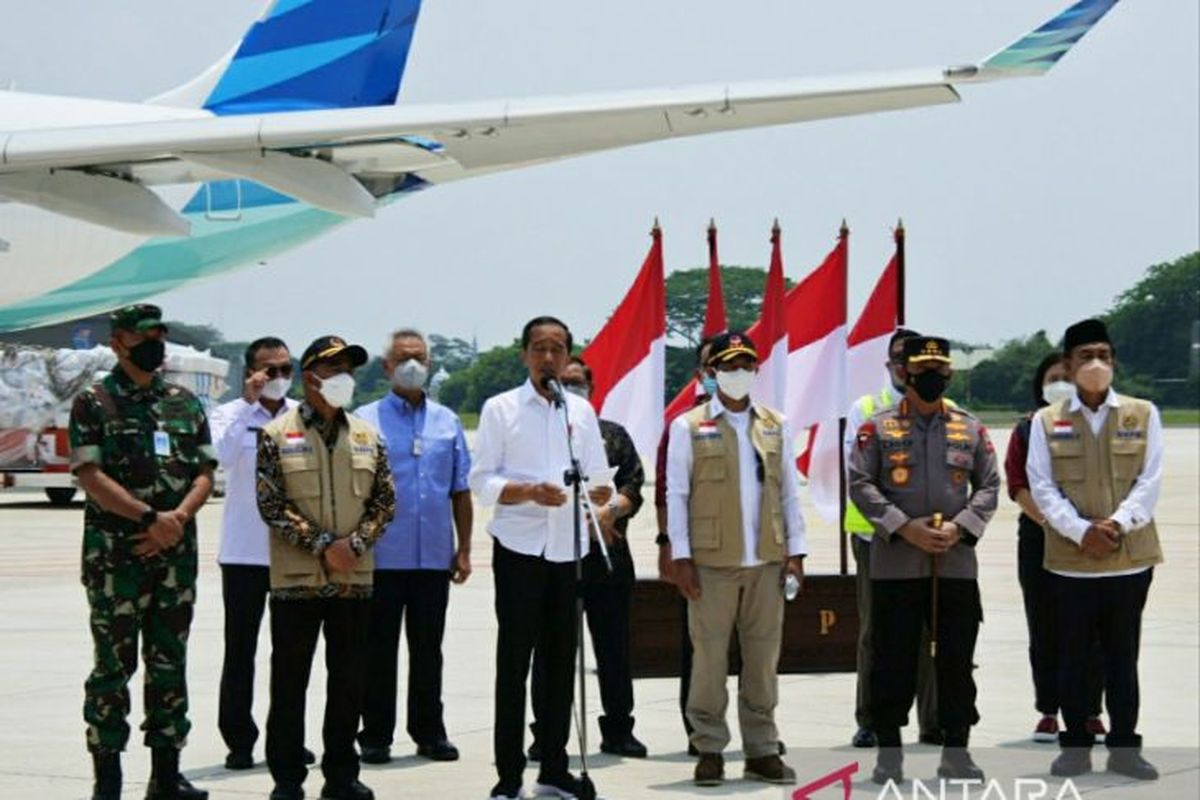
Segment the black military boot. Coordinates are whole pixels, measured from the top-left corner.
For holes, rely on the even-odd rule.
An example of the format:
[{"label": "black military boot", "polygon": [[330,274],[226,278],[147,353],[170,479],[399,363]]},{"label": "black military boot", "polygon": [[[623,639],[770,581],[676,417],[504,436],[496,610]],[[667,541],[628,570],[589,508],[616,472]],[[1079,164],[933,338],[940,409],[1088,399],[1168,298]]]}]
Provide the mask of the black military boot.
[{"label": "black military boot", "polygon": [[172,748],[153,748],[152,753],[152,771],[146,794],[146,800],[207,800],[209,792],[195,787],[179,773],[179,750]]},{"label": "black military boot", "polygon": [[116,752],[92,752],[94,771],[94,784],[92,800],[120,800],[122,788],[122,774],[120,762],[120,754]]}]

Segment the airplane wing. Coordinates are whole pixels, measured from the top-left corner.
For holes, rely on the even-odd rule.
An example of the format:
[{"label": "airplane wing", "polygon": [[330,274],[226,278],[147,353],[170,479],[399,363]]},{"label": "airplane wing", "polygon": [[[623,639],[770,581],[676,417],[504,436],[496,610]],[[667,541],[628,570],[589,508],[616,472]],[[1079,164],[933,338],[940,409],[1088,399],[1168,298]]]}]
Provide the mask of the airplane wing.
[{"label": "airplane wing", "polygon": [[658,140],[958,102],[957,84],[1044,74],[1107,13],[1118,0],[1083,0],[1031,33],[977,65],[874,75],[691,87],[611,94],[423,106],[395,106],[202,117],[0,132],[0,196],[131,233],[168,236],[187,235],[188,223],[148,187],[235,177],[250,179],[316,207],[349,217],[372,216],[376,199],[388,195],[412,175],[435,184],[486,173]]}]

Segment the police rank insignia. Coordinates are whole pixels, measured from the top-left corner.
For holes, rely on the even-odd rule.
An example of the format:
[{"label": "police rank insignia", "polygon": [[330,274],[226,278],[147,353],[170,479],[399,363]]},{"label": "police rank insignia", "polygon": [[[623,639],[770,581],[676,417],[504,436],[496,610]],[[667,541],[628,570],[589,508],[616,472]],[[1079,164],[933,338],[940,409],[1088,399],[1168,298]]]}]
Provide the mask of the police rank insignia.
[{"label": "police rank insignia", "polygon": [[904,466],[894,466],[891,471],[891,479],[893,483],[898,486],[903,486],[908,483],[910,476],[910,471],[908,467]]}]

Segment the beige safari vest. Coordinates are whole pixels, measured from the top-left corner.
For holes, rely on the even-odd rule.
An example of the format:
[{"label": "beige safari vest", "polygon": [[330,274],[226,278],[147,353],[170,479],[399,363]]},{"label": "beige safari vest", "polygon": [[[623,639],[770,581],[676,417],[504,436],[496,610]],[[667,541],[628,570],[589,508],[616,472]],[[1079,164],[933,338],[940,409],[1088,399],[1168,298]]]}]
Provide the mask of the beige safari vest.
[{"label": "beige safari vest", "polygon": [[[299,511],[317,523],[321,529],[342,538],[353,532],[362,515],[374,481],[379,434],[369,424],[353,416],[347,415],[348,426],[339,426],[338,437],[332,448],[327,447],[316,427],[305,427],[298,407],[267,424],[262,433],[274,441],[279,450],[286,495]],[[370,549],[361,557],[352,572],[330,572],[320,557],[294,546],[273,531],[269,539],[271,589],[298,588],[320,588],[329,584],[348,585],[372,585],[374,560]]]},{"label": "beige safari vest", "polygon": [[[1053,479],[1084,519],[1105,519],[1111,517],[1134,484],[1145,463],[1150,402],[1118,395],[1119,406],[1110,409],[1100,434],[1095,437],[1081,411],[1070,412],[1068,400],[1044,408],[1038,413],[1037,422],[1043,425],[1051,457]],[[1062,572],[1101,573],[1115,572],[1160,564],[1163,558],[1155,523],[1151,521],[1143,527],[1122,536],[1119,549],[1104,558],[1086,556],[1074,541],[1047,527],[1044,563],[1045,569]]]},{"label": "beige safari vest", "polygon": [[[738,567],[742,565],[744,548],[737,435],[723,414],[714,419],[709,416],[711,405],[707,403],[685,414],[691,437],[693,457],[689,503],[689,531],[693,561],[698,565],[710,567]],[[781,493],[783,475],[782,452],[783,427],[781,418],[776,412],[755,404],[751,406],[751,422],[749,428],[752,444],[763,464],[759,539],[757,549],[757,559],[767,563],[781,563],[786,555]]]}]

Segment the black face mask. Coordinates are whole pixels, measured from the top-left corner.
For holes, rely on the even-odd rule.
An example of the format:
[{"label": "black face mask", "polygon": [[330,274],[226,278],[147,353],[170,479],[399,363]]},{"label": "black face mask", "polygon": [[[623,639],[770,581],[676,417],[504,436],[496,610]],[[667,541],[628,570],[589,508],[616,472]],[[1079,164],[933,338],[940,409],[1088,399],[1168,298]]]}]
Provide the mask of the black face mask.
[{"label": "black face mask", "polygon": [[933,403],[943,395],[949,382],[949,377],[937,371],[926,371],[914,376],[910,375],[908,383],[914,388],[918,396],[926,403]]},{"label": "black face mask", "polygon": [[165,358],[165,342],[160,339],[147,339],[129,349],[129,358],[132,364],[144,372],[153,372],[161,366]]}]

